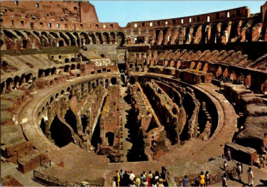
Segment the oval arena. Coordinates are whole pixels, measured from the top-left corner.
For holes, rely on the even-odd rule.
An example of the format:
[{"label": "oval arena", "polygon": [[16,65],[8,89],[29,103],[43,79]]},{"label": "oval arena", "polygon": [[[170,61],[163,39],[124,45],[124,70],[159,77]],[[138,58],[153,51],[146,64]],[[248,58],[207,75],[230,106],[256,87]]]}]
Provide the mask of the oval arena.
[{"label": "oval arena", "polygon": [[[116,170],[131,171],[138,176],[144,171],[166,171],[167,186],[183,186],[183,178],[187,174],[190,186],[194,186],[201,171],[209,171],[211,178],[210,185],[220,186],[224,173],[231,178],[236,177],[236,162],[242,163],[246,167],[251,166],[258,176],[267,175],[267,169],[259,170],[261,156],[266,155],[267,141],[267,2],[263,2],[257,14],[251,14],[247,6],[222,11],[169,19],[129,22],[125,28],[116,23],[107,23],[99,22],[94,6],[87,1],[1,1],[1,37],[0,42],[1,58],[1,181],[4,186],[82,186],[84,182],[91,186],[112,186]],[[229,150],[231,154],[231,161],[227,161],[227,169],[223,171],[223,162],[226,161],[225,154]],[[256,177],[258,183],[267,179]]]}]

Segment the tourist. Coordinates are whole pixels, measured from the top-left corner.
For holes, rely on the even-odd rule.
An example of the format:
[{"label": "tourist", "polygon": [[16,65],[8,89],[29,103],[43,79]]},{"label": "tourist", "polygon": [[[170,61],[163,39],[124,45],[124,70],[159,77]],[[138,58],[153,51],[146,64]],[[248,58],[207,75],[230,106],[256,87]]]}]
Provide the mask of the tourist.
[{"label": "tourist", "polygon": [[121,168],[120,173],[120,177],[122,180],[124,173],[122,169]]},{"label": "tourist", "polygon": [[240,163],[237,163],[237,169],[238,179],[241,183],[242,179],[241,178],[242,168]]},{"label": "tourist", "polygon": [[131,183],[130,182],[128,171],[125,170],[123,177],[123,184],[124,182],[123,186],[127,186]]},{"label": "tourist", "polygon": [[225,173],[222,178],[222,187],[227,187],[227,177]]},{"label": "tourist", "polygon": [[144,173],[145,172],[141,173],[140,177],[141,183],[143,182],[146,177],[145,177]]},{"label": "tourist", "polygon": [[[135,181],[136,186],[139,187],[141,185],[141,181],[140,178],[137,177]],[[142,174],[141,175],[142,177]]]},{"label": "tourist", "polygon": [[253,186],[254,179],[254,175],[252,171],[252,169],[250,166],[247,172],[248,176],[248,184],[249,186]]},{"label": "tourist", "polygon": [[199,186],[203,186],[204,187],[205,185],[205,176],[203,172],[201,172],[200,177]]},{"label": "tourist", "polygon": [[124,182],[123,177],[124,173],[122,169],[120,171],[120,186],[124,186]]},{"label": "tourist", "polygon": [[185,175],[183,181],[183,186],[186,187],[187,187],[188,181],[187,175]]},{"label": "tourist", "polygon": [[151,183],[151,187],[157,187],[157,184],[155,180],[152,180]]},{"label": "tourist", "polygon": [[158,183],[158,187],[164,187],[163,181],[164,180],[160,178]]},{"label": "tourist", "polygon": [[116,172],[116,183],[118,187],[120,187],[120,175],[117,169]]},{"label": "tourist", "polygon": [[131,181],[134,181],[135,177],[135,174],[131,172],[133,171],[130,171],[130,176],[129,177]]},{"label": "tourist", "polygon": [[265,166],[265,162],[266,158],[265,160],[265,155],[261,154],[263,155],[260,155],[260,159],[259,157],[260,161],[259,168],[261,169],[262,166],[264,169]]},{"label": "tourist", "polygon": [[229,148],[227,148],[226,154],[227,156],[227,158],[230,162],[231,158],[231,153]]},{"label": "tourist", "polygon": [[168,186],[167,181],[166,170],[164,169],[161,175],[161,179],[163,179],[163,184],[164,186]]},{"label": "tourist", "polygon": [[131,187],[136,187],[136,185],[134,181],[131,181],[130,186]]},{"label": "tourist", "polygon": [[[266,153],[267,151],[267,145],[265,146],[263,151]],[[267,133],[264,134],[264,139],[266,139],[267,137]]]},{"label": "tourist", "polygon": [[226,171],[227,167],[227,162],[225,160],[223,165],[224,167],[224,171]]},{"label": "tourist", "polygon": [[148,177],[147,179],[148,185],[146,186],[150,187],[151,185],[151,178]]},{"label": "tourist", "polygon": [[153,176],[151,171],[149,171],[149,175],[148,173],[147,178],[150,178],[150,180]]},{"label": "tourist", "polygon": [[146,178],[145,178],[142,183],[142,186],[144,187],[148,187],[148,183]]},{"label": "tourist", "polygon": [[157,170],[155,173],[155,182],[158,183],[159,177],[159,172]]},{"label": "tourist", "polygon": [[207,187],[210,183],[210,175],[208,171],[206,171],[205,176],[206,185]]}]

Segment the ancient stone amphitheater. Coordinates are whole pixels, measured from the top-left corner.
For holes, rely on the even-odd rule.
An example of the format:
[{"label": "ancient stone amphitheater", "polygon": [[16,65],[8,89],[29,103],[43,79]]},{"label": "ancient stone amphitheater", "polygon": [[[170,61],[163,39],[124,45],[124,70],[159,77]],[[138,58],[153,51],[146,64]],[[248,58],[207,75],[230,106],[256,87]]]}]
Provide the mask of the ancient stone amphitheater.
[{"label": "ancient stone amphitheater", "polygon": [[[111,186],[115,170],[121,169],[132,171],[137,174],[143,171],[167,170],[167,181],[170,186],[181,185],[182,178],[186,173],[191,181],[202,171],[209,170],[213,177],[211,183],[219,183],[223,156],[226,146],[231,150],[233,158],[241,162],[251,164],[257,161],[258,154],[263,154],[267,143],[267,105],[267,3],[263,3],[257,14],[250,14],[250,10],[245,7],[186,17],[169,19],[138,22],[129,22],[126,27],[121,27],[116,23],[99,23],[94,6],[87,1],[1,1],[1,139],[1,176],[3,185],[25,186],[38,185],[80,186],[82,181],[86,181],[92,186]],[[234,172],[235,163],[229,163],[229,173]]]}]

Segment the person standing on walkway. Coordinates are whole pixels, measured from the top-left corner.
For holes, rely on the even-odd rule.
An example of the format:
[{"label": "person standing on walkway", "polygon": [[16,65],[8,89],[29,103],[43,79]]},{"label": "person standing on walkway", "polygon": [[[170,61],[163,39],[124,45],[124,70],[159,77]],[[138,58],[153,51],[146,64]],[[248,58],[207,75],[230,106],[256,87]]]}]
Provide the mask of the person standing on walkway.
[{"label": "person standing on walkway", "polygon": [[116,178],[117,186],[120,187],[120,172],[119,174],[118,170],[116,170]]},{"label": "person standing on walkway", "polygon": [[259,166],[261,170],[261,166],[262,167],[264,168],[265,166],[265,162],[266,158],[265,160],[265,155],[262,154],[259,159],[260,161],[260,162]]},{"label": "person standing on walkway", "polygon": [[186,184],[188,184],[188,180],[187,175],[185,175],[183,181],[183,186],[185,187],[189,186]]},{"label": "person standing on walkway", "polygon": [[226,154],[227,156],[227,158],[230,162],[231,158],[231,152],[229,148],[227,148]]},{"label": "person standing on walkway", "polygon": [[227,178],[225,173],[222,178],[222,187],[227,187]]},{"label": "person standing on walkway", "polygon": [[249,186],[253,186],[254,179],[254,175],[252,171],[252,169],[250,166],[247,172],[248,176],[248,184]]},{"label": "person standing on walkway", "polygon": [[200,176],[199,187],[202,186],[204,187],[205,185],[205,176],[203,172],[201,172]]},{"label": "person standing on walkway", "polygon": [[224,171],[226,171],[227,167],[227,162],[225,160],[223,165],[224,167]]},{"label": "person standing on walkway", "polygon": [[241,183],[242,181],[241,177],[242,169],[241,164],[239,163],[237,163],[237,169],[238,179]]},{"label": "person standing on walkway", "polygon": [[210,183],[210,175],[208,171],[206,171],[205,176],[206,185],[207,187]]}]

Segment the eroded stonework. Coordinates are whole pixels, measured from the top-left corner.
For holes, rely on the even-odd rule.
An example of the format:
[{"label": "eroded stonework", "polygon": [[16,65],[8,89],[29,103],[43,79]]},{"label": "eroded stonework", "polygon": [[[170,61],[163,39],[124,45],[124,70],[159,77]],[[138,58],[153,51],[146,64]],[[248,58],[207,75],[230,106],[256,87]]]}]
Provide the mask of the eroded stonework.
[{"label": "eroded stonework", "polygon": [[[94,186],[112,186],[115,169],[132,170],[135,174],[151,170],[166,170],[168,186],[182,186],[184,175],[188,175],[190,185],[197,185],[196,179],[201,171],[209,171],[212,177],[211,184],[221,183],[223,157],[227,148],[231,150],[232,158],[245,164],[256,164],[260,154],[266,154],[267,138],[266,118],[267,114],[267,3],[262,4],[259,14],[250,14],[248,7],[244,7],[205,14],[171,19],[136,22],[129,22],[126,27],[121,27],[116,23],[103,23],[99,22],[94,6],[86,1],[1,1],[1,37],[0,41],[1,55],[1,176],[4,185],[16,186],[49,185],[65,185],[69,186],[87,184]],[[230,162],[225,172],[234,176],[236,172],[235,163]]]}]

